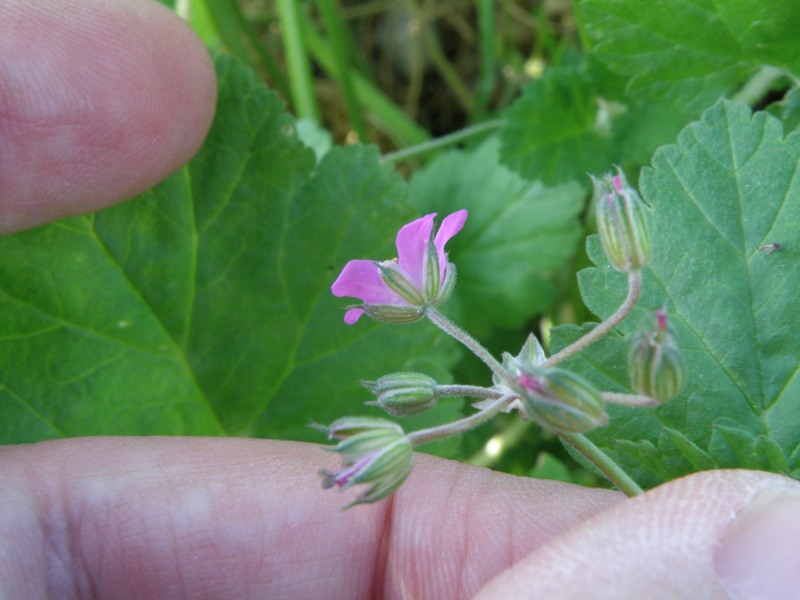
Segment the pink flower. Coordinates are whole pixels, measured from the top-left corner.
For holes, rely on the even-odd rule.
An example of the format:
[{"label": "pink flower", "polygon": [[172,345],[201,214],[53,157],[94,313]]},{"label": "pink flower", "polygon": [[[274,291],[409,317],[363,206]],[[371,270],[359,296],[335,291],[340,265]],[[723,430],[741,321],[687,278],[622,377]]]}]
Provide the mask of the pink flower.
[{"label": "pink flower", "polygon": [[446,243],[462,229],[467,217],[467,210],[460,210],[445,217],[434,238],[434,220],[436,213],[429,214],[402,227],[395,240],[399,258],[389,261],[353,260],[348,263],[332,286],[332,293],[338,297],[348,296],[360,299],[363,303],[349,308],[344,318],[346,323],[352,325],[364,314],[382,322],[411,322],[422,318],[427,307],[440,305],[451,293],[456,277],[456,267],[448,261],[444,248]]}]

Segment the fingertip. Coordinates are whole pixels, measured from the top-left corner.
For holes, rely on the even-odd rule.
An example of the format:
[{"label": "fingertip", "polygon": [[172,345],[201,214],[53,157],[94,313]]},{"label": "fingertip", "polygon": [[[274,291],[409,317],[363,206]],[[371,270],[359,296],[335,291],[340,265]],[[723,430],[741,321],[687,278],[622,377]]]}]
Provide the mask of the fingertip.
[{"label": "fingertip", "polygon": [[209,129],[215,106],[216,88],[213,64],[207,51],[185,23],[160,4],[147,0],[127,1],[76,0],[32,3],[13,0],[0,5],[0,20],[5,24],[0,35],[0,52],[5,57],[0,67],[0,174],[0,232],[5,233],[44,223],[50,220],[95,210],[136,195],[173,173],[197,151]]},{"label": "fingertip", "polygon": [[700,472],[668,483],[613,507],[580,524],[529,555],[485,586],[475,600],[529,597],[546,597],[560,600],[592,597],[599,600],[615,598],[647,598],[653,600],[680,598],[708,599],[729,598],[715,566],[715,554],[720,543],[740,510],[751,502],[762,490],[773,487],[798,486],[797,482],[775,474],[740,470]]}]

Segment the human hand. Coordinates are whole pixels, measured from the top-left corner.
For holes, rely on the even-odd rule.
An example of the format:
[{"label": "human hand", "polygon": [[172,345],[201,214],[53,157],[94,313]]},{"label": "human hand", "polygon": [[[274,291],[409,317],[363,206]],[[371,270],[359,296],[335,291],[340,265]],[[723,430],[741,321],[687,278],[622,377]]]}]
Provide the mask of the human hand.
[{"label": "human hand", "polygon": [[[321,490],[314,468],[325,455],[313,445],[259,440],[182,438],[84,438],[0,448],[0,598],[207,598],[217,600],[251,598],[341,599],[402,598],[438,599],[468,598],[498,574],[478,595],[479,599],[528,598],[576,599],[594,598],[653,599],[794,598],[797,590],[800,513],[800,484],[773,474],[746,471],[712,471],[676,481],[631,500],[613,492],[506,475],[421,455],[408,482],[389,500],[340,512],[345,497]],[[725,596],[722,577],[731,585],[751,580],[757,582],[738,596]]]},{"label": "human hand", "polygon": [[[343,496],[321,491],[314,471],[326,455],[308,445],[254,440],[97,438],[68,440],[0,450],[0,597],[275,598],[469,597],[487,583],[479,598],[726,598],[725,587],[754,581],[738,598],[791,598],[798,586],[787,579],[798,576],[800,492],[797,483],[771,474],[740,471],[703,473],[669,484],[631,501],[609,492],[508,476],[421,456],[408,483],[389,501],[340,513]],[[12,231],[63,216],[93,210],[141,192],[186,161],[202,141],[213,111],[213,72],[205,50],[169,12],[150,2],[85,0],[27,3],[11,0],[0,5],[0,50],[4,59],[0,69],[0,230]]]}]

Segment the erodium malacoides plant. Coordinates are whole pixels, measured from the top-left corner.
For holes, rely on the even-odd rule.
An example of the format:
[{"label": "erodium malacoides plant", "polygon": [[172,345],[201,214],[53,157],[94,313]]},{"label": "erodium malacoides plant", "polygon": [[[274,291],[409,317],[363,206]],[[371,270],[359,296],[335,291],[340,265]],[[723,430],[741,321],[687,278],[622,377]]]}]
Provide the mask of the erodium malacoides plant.
[{"label": "erodium malacoides plant", "polygon": [[533,333],[516,356],[504,352],[500,362],[469,334],[438,311],[456,286],[457,267],[449,261],[444,246],[467,224],[467,210],[461,210],[444,217],[437,231],[434,226],[435,212],[403,226],[396,237],[397,259],[383,261],[351,260],[331,287],[334,296],[358,298],[362,303],[349,306],[343,321],[354,326],[363,315],[387,324],[409,323],[426,318],[470,350],[492,370],[493,386],[441,385],[424,373],[396,372],[363,384],[375,397],[373,403],[395,418],[416,414],[433,407],[441,396],[473,397],[475,412],[465,418],[433,428],[407,432],[395,422],[382,418],[344,417],[320,429],[339,442],[331,449],[340,455],[342,466],[333,472],[322,470],[323,486],[347,489],[360,483],[367,487],[347,506],[378,501],[395,491],[412,471],[414,447],[477,427],[502,412],[518,411],[520,416],[554,432],[588,459],[620,489],[630,495],[642,492],[635,482],[583,434],[607,423],[606,402],[646,407],[669,401],[680,392],[684,383],[684,366],[665,311],[657,309],[651,322],[632,337],[627,361],[633,394],[605,393],[577,374],[558,365],[608,333],[631,313],[639,298],[642,284],[641,271],[651,258],[648,207],[619,170],[593,180],[598,232],[610,265],[628,276],[628,290],[625,300],[613,314],[581,338],[549,358]]}]

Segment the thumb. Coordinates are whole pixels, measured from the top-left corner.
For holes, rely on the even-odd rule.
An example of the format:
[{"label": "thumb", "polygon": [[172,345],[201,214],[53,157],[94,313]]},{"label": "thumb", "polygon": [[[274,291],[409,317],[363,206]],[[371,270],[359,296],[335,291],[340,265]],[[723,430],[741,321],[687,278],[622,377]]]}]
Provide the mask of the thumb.
[{"label": "thumb", "polygon": [[491,581],[475,598],[482,600],[511,598],[592,599],[647,598],[653,600],[683,598],[698,600],[764,600],[796,598],[800,584],[800,483],[778,475],[755,471],[731,470],[702,472],[669,483],[612,507],[555,538]]}]

